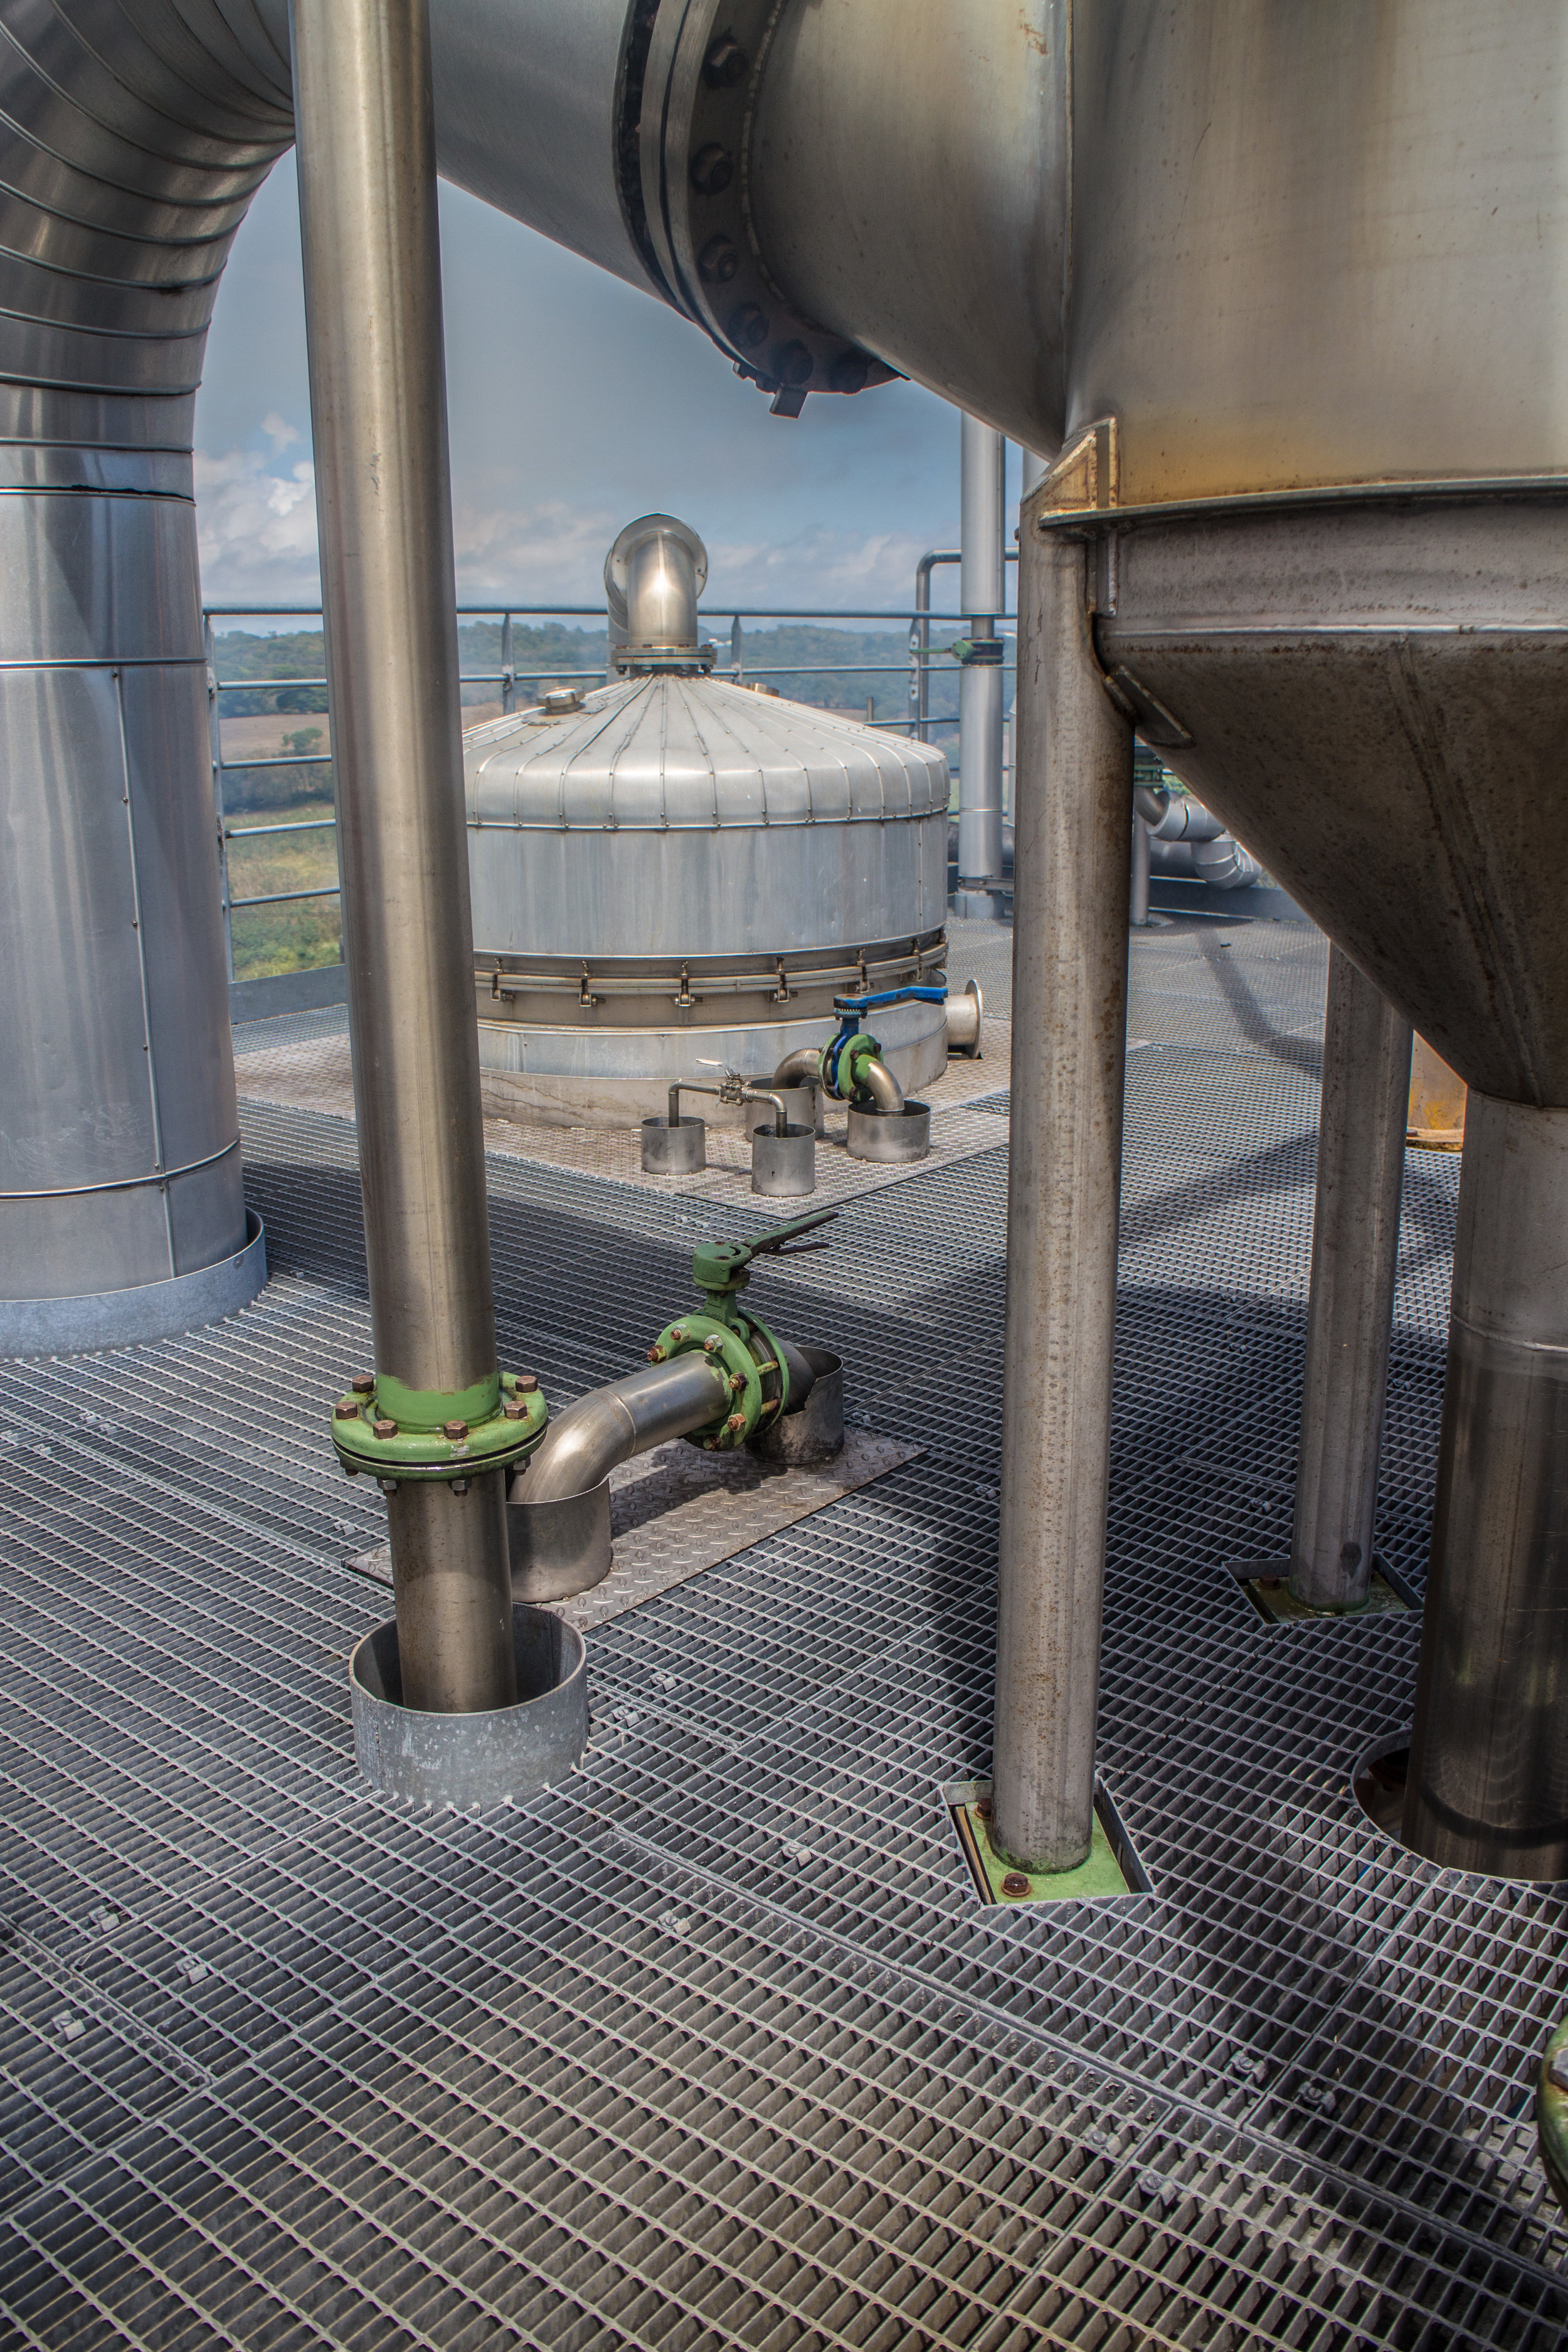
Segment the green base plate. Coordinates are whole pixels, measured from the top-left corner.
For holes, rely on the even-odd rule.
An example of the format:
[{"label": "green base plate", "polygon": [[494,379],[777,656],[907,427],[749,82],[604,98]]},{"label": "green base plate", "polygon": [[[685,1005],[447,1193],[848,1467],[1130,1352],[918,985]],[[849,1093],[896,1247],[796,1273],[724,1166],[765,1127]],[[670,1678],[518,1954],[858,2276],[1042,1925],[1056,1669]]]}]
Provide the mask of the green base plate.
[{"label": "green base plate", "polygon": [[1289,1562],[1247,1563],[1235,1571],[1245,1593],[1265,1622],[1271,1625],[1300,1622],[1354,1622],[1384,1613],[1406,1613],[1413,1604],[1391,1583],[1375,1562],[1370,1575],[1367,1601],[1352,1612],[1316,1609],[1297,1600],[1289,1587]]},{"label": "green base plate", "polygon": [[[1079,1866],[1064,1872],[1022,1873],[997,1855],[991,1844],[988,1822],[974,1809],[980,1800],[989,1795],[990,1782],[980,1780],[950,1783],[942,1790],[978,1894],[984,1903],[1016,1907],[1040,1903],[1102,1900],[1148,1891],[1148,1884],[1102,1791],[1097,1790],[1090,1853]],[[1005,1892],[1004,1882],[1014,1875],[1027,1879],[1027,1892]]]}]

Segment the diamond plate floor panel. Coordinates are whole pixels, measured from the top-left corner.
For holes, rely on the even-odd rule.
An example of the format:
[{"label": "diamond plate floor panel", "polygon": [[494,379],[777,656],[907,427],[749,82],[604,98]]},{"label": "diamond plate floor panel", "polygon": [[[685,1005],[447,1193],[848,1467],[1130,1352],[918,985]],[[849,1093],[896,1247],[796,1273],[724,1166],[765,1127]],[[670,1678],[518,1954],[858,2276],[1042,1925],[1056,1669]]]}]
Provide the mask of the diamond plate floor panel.
[{"label": "diamond plate floor panel", "polygon": [[[1110,1906],[1005,1912],[978,1906],[936,1790],[988,1764],[1006,1139],[846,1205],[828,1252],[758,1275],[779,1328],[843,1353],[851,1420],[920,1442],[925,1455],[594,1632],[592,1748],[566,1786],[480,1822],[398,1809],[355,1780],[342,1661],[381,1601],[343,1563],[379,1537],[381,1503],[327,1466],[324,1414],[369,1346],[352,1127],[306,1111],[247,1111],[247,1181],[268,1223],[274,1279],[243,1314],[178,1343],[0,1368],[0,1576],[8,1636],[0,1663],[0,2336],[43,2347],[1551,2347],[1568,2332],[1567,2242],[1536,2164],[1528,2094],[1540,2040],[1564,2002],[1563,1896],[1437,1873],[1384,1842],[1350,1797],[1349,1769],[1367,1743],[1408,1721],[1419,1633],[1413,1617],[1268,1629],[1226,1567],[1278,1548],[1288,1528],[1310,1225],[1322,942],[1282,926],[1136,943],[1145,1047],[1131,1058],[1100,1765],[1155,1890]],[[684,1295],[694,1239],[750,1229],[752,1213],[499,1158],[489,1173],[502,1345],[562,1402],[631,1364]],[[1419,1580],[1435,1458],[1457,1160],[1410,1157],[1378,1542]]]}]

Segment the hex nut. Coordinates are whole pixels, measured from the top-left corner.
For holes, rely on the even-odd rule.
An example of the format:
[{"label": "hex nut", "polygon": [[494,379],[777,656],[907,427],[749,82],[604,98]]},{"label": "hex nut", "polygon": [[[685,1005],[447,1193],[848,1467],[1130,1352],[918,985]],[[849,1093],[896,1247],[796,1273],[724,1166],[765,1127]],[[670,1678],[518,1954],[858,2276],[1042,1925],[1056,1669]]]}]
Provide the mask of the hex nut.
[{"label": "hex nut", "polygon": [[722,1347],[722,1341],[717,1334],[710,1334],[703,1342],[704,1351],[710,1355],[720,1352]]},{"label": "hex nut", "polygon": [[358,1396],[367,1396],[373,1393],[375,1386],[375,1379],[374,1373],[365,1373],[354,1376],[351,1382],[352,1391]]},{"label": "hex nut", "polygon": [[789,342],[778,352],[774,365],[774,373],[784,383],[798,386],[807,382],[812,375],[815,364],[812,353],[805,343],[797,340]]},{"label": "hex nut", "polygon": [[701,194],[719,194],[731,184],[734,170],[733,156],[719,142],[710,142],[700,149],[690,161],[689,174],[692,184]]},{"label": "hex nut", "polygon": [[514,1399],[509,1399],[503,1402],[502,1409],[503,1417],[513,1421],[526,1418],[527,1408]]},{"label": "hex nut", "polygon": [[334,1409],[334,1419],[341,1421],[357,1419],[359,1415],[359,1405],[352,1400],[344,1400],[338,1402]]},{"label": "hex nut", "polygon": [[1008,1872],[1001,1880],[1001,1890],[1006,1896],[1016,1897],[1028,1895],[1030,1891],[1030,1882],[1026,1874],[1016,1872]]},{"label": "hex nut", "polygon": [[755,303],[742,305],[729,320],[729,331],[733,341],[745,349],[755,350],[767,339],[770,323],[766,313]]},{"label": "hex nut", "polygon": [[666,1350],[658,1345],[652,1345],[647,1350],[647,1361],[656,1364],[666,1360]]},{"label": "hex nut", "polygon": [[454,1418],[446,1422],[443,1425],[443,1433],[447,1440],[455,1443],[465,1439],[468,1434],[468,1423],[460,1418]]},{"label": "hex nut", "polygon": [[724,33],[711,43],[704,58],[703,77],[710,87],[716,89],[733,89],[745,76],[749,68],[749,56],[729,33]]},{"label": "hex nut", "polygon": [[732,241],[721,232],[706,241],[698,257],[699,274],[706,284],[725,284],[733,279],[740,268],[740,256]]},{"label": "hex nut", "polygon": [[994,1810],[992,1799],[987,1796],[983,1796],[974,1801],[973,1811],[977,1817],[988,1822],[992,1818]]},{"label": "hex nut", "polygon": [[524,1395],[535,1393],[540,1386],[537,1376],[527,1370],[516,1374],[514,1385],[517,1392]]},{"label": "hex nut", "polygon": [[746,1384],[744,1375],[737,1372],[731,1375],[729,1381],[729,1387],[731,1394],[738,1394],[743,1391]]},{"label": "hex nut", "polygon": [[745,1429],[745,1418],[743,1413],[732,1413],[728,1419],[725,1425],[730,1432],[740,1432]]},{"label": "hex nut", "polygon": [[397,1435],[399,1425],[395,1420],[384,1416],[377,1419],[374,1424],[374,1433],[378,1439],[386,1440]]},{"label": "hex nut", "polygon": [[671,1328],[669,1336],[672,1342],[677,1343],[682,1342],[687,1336],[683,1326],[677,1325]]}]

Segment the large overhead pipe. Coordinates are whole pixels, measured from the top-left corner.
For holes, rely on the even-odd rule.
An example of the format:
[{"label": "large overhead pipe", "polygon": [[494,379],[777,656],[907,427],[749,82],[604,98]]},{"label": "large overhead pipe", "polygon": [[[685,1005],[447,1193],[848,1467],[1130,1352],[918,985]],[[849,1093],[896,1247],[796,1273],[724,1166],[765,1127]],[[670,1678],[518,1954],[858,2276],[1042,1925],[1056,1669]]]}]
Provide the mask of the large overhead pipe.
[{"label": "large overhead pipe", "polygon": [[1003,643],[996,625],[1005,603],[1004,484],[1005,443],[999,433],[965,414],[961,419],[961,606],[966,625],[967,650],[960,675],[960,811],[958,833],[958,909],[963,913],[987,915],[994,912],[1003,873]]},{"label": "large overhead pipe", "polygon": [[1044,491],[1022,509],[1014,950],[1014,1056],[1011,1094],[995,1724],[993,1787],[994,1844],[1012,1862],[1059,1871],[1078,1865],[1090,1852],[1110,1439],[1127,990],[1132,730],[1106,693],[1091,635],[1088,560],[1082,543],[1034,528]]},{"label": "large overhead pipe", "polygon": [[1331,948],[1307,1339],[1289,1572],[1291,1593],[1309,1607],[1331,1612],[1357,1610],[1367,1602],[1398,1248],[1412,1041],[1411,1026],[1338,947]]},{"label": "large overhead pipe", "polygon": [[[471,1012],[471,942],[426,0],[293,0],[291,12],[311,404],[338,816],[344,940],[380,1433],[471,1431],[500,1413],[476,1029]],[[507,1706],[517,1698],[502,1471],[492,1468],[468,1480],[402,1476],[389,1461],[389,1524],[404,1703],[428,1712],[463,1712]]]}]

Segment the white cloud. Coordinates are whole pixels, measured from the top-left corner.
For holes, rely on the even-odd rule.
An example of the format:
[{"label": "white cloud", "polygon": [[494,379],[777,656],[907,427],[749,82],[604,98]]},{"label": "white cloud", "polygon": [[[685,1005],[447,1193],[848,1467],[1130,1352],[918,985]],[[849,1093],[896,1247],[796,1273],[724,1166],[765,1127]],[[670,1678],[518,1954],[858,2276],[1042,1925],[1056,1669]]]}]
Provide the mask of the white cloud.
[{"label": "white cloud", "polygon": [[290,603],[319,595],[313,466],[307,460],[297,461],[286,475],[268,471],[263,457],[253,451],[233,451],[216,457],[197,452],[194,462],[203,594],[208,602],[224,595],[252,603],[274,593]]},{"label": "white cloud", "polygon": [[302,440],[299,430],[291,425],[274,409],[262,420],[261,430],[271,440],[275,456],[280,455],[285,448]]}]

